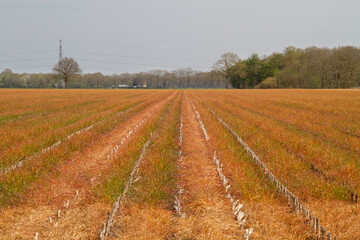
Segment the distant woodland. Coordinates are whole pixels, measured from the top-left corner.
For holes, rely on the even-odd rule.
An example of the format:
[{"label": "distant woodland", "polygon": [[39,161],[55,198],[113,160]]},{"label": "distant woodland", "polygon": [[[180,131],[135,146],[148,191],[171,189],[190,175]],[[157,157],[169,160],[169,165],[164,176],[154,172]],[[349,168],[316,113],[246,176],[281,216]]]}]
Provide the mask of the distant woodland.
[{"label": "distant woodland", "polygon": [[[245,59],[241,59],[235,53],[225,53],[214,65],[212,70],[208,72],[195,71],[189,68],[172,71],[154,70],[146,72],[105,75],[101,73],[83,74],[74,75],[68,84],[70,88],[117,88],[126,86],[130,88],[136,87],[157,88],[355,88],[360,86],[360,49],[356,47],[347,46],[330,49],[314,47],[303,49],[288,46],[282,53],[274,53],[268,56],[261,57],[256,53]],[[11,69],[5,69],[0,74],[0,88],[64,88],[64,81],[55,73],[21,74],[12,72]]]}]

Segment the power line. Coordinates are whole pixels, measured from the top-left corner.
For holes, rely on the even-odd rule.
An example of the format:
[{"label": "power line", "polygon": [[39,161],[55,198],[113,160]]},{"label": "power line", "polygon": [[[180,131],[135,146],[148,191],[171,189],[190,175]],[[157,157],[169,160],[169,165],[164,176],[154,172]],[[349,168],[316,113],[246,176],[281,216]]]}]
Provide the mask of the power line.
[{"label": "power line", "polygon": [[119,57],[124,58],[144,59],[157,60],[162,60],[179,61],[183,61],[202,62],[209,62],[214,60],[204,60],[196,59],[178,58],[168,58],[150,57],[131,56],[104,53],[99,53],[91,52],[93,53],[81,51],[75,50],[67,50],[67,52],[71,52],[84,54],[88,55],[107,56]]},{"label": "power line", "polygon": [[[110,57],[114,57],[134,59],[154,60],[175,61],[200,62],[210,62],[211,60],[196,59],[182,58],[173,58],[151,57],[134,56],[128,55],[115,54],[100,52],[91,52],[76,50],[70,50],[67,52],[74,53],[78,53],[88,55]],[[133,63],[126,61],[116,61],[100,60],[84,58],[79,58],[78,61],[111,64],[115,64],[133,66],[158,67],[156,68],[185,68],[204,69],[208,69],[211,67],[197,66],[192,67],[187,66],[171,65],[173,64],[168,65],[145,63]],[[0,53],[0,56],[23,55],[28,54],[53,53],[58,52],[59,56],[59,62],[62,58],[62,40],[60,40],[58,50],[46,50],[26,51],[20,52]],[[31,58],[8,60],[0,60],[0,63],[4,64],[9,63],[22,62],[33,61],[50,60],[57,59],[54,57],[48,57],[44,58]],[[16,69],[44,67],[52,67],[52,65],[43,65],[41,66],[35,66],[13,67]],[[90,67],[95,69],[111,71],[127,71],[120,69],[104,68],[98,67]],[[26,43],[29,44],[40,44],[40,42],[36,43]],[[44,43],[49,43],[47,42],[41,42]]]},{"label": "power line", "polygon": [[[188,68],[185,66],[180,66],[168,65],[164,65],[146,64],[128,63],[123,62],[105,61],[101,60],[97,60],[83,59],[80,58],[76,60],[90,62],[107,63],[115,64],[126,65],[142,66],[159,67],[177,68]],[[204,68],[208,69],[210,67],[191,67],[194,68]]]},{"label": "power line", "polygon": [[81,66],[81,68],[90,69],[95,69],[95,71],[101,70],[108,71],[116,71],[114,72],[123,71],[127,71],[129,70],[122,69],[106,68],[96,66],[92,66],[84,65],[86,66]]},{"label": "power line", "polygon": [[43,53],[52,52],[56,52],[59,50],[46,50],[42,51],[31,51],[21,52],[5,53],[0,53],[0,55],[19,55],[26,54]]},{"label": "power line", "polygon": [[29,66],[17,67],[13,67],[10,69],[21,69],[34,68],[38,68],[49,67],[53,67],[53,65],[39,65],[37,66]]},{"label": "power line", "polygon": [[[116,46],[120,48],[131,49],[135,49],[152,50],[171,51],[178,51],[182,52],[186,51],[193,52],[207,52],[218,53],[222,53],[230,51],[229,49],[222,49],[224,50],[218,49],[198,49],[200,48],[194,49],[189,49],[173,48],[153,47],[154,48],[146,47],[140,47],[122,46]],[[66,41],[65,39],[65,43],[76,44],[80,45],[105,46],[109,46],[109,44],[103,44],[87,42],[79,41]]]},{"label": "power line", "polygon": [[12,60],[0,61],[0,62],[4,63],[13,62],[19,62],[34,61],[43,60],[58,59],[55,57],[51,57],[47,58],[42,58],[30,59],[26,59]]},{"label": "power line", "polygon": [[14,43],[0,43],[0,46],[7,46],[22,45],[37,45],[51,43],[55,43],[55,41],[43,41],[41,42],[26,42],[26,43],[24,42],[20,43],[22,42]]}]

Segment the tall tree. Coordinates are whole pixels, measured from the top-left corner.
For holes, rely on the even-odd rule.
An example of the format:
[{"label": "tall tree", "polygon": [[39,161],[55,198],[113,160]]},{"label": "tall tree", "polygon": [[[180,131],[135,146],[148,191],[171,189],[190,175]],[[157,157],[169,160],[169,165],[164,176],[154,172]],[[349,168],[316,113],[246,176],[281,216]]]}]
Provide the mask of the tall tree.
[{"label": "tall tree", "polygon": [[53,71],[57,73],[60,78],[64,80],[65,84],[65,88],[68,88],[69,80],[76,75],[81,73],[82,70],[80,68],[77,62],[72,58],[67,58],[65,57],[57,63],[53,69]]},{"label": "tall tree", "polygon": [[249,88],[249,87],[252,88],[258,84],[263,80],[263,78],[262,74],[264,73],[262,71],[263,69],[264,71],[262,62],[258,55],[255,53],[254,53],[247,59],[245,61],[246,68],[245,69],[247,75],[246,82],[246,87]]},{"label": "tall tree", "polygon": [[237,88],[247,88],[247,75],[246,66],[247,68],[245,61],[243,61],[239,60],[232,68],[230,72],[230,76],[229,76],[232,87]]},{"label": "tall tree", "polygon": [[219,60],[214,64],[213,68],[221,72],[224,77],[225,77],[226,81],[226,88],[229,88],[229,84],[230,80],[231,72],[233,70],[233,66],[239,61],[239,59],[238,55],[234,53],[229,52],[224,54],[223,54]]}]

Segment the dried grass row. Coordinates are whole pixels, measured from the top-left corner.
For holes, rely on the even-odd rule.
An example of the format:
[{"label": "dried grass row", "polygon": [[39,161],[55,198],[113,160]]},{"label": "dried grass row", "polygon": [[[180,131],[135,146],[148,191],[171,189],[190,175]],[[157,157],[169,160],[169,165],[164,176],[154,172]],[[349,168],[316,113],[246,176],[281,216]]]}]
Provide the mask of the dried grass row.
[{"label": "dried grass row", "polygon": [[287,196],[290,206],[294,208],[296,212],[301,214],[306,217],[311,228],[317,235],[323,239],[337,239],[337,236],[330,232],[326,230],[324,226],[320,224],[320,219],[313,215],[311,211],[306,208],[301,202],[300,204],[299,198],[286,188],[274,175],[266,166],[255,153],[230,126],[221,119],[216,114],[212,109],[208,108],[208,109],[221,124],[232,133],[237,140],[245,149],[258,166],[264,170],[266,176],[274,183],[275,183],[276,187],[280,194],[283,194],[286,198]]},{"label": "dried grass row", "polygon": [[[234,198],[232,194],[229,190],[230,186],[228,178],[225,176],[222,169],[223,165],[220,160],[216,156],[216,152],[215,150],[213,158],[213,162],[215,163],[217,171],[228,198],[232,205],[233,213],[236,220],[238,221],[240,228],[245,230],[244,239],[249,240],[252,233],[254,229],[252,228],[246,228],[246,219],[245,214],[242,210],[243,204],[238,200]],[[190,100],[190,103],[192,106],[195,112],[200,125],[203,131],[206,141],[208,141],[210,137],[209,136],[203,123],[201,119],[200,113],[197,111],[195,106]]]}]

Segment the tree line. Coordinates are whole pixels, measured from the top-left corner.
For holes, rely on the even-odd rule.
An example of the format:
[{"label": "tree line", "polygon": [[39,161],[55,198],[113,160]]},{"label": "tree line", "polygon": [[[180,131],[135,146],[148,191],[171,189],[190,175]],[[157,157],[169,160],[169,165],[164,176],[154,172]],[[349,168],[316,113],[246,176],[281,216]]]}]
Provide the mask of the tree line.
[{"label": "tree line", "polygon": [[[130,88],[136,87],[157,88],[225,88],[225,79],[215,71],[203,72],[198,72],[189,68],[187,69],[180,69],[175,71],[153,70],[148,72],[116,74],[110,75],[105,75],[99,72],[86,74],[75,74],[66,80],[66,86],[69,88],[117,88],[121,85],[126,85]],[[57,73],[46,73],[32,74],[24,73],[20,74],[11,72],[11,69],[5,69],[0,75],[0,88],[64,88],[65,84],[64,77],[59,76]]]},{"label": "tree line", "polygon": [[235,53],[227,53],[222,55],[221,59],[216,62],[214,66],[234,88],[352,88],[360,86],[360,49],[356,47],[346,46],[347,47],[327,48],[310,47],[305,49],[301,49],[293,47],[288,47],[281,53],[274,53],[269,56],[265,56],[261,58],[257,54],[253,54],[246,59],[240,59]]},{"label": "tree line", "polygon": [[325,48],[311,47],[302,49],[289,46],[281,53],[274,53],[268,56],[259,57],[256,53],[245,59],[241,59],[234,53],[225,53],[214,65],[212,70],[207,72],[194,71],[190,68],[171,71],[161,70],[154,70],[146,72],[105,75],[101,73],[81,74],[81,69],[73,58],[63,58],[53,69],[53,73],[24,74],[13,73],[9,68],[0,73],[0,88],[61,88],[65,87],[74,88],[118,88],[119,85],[133,87],[160,88],[351,88],[360,86],[360,48],[348,46],[333,48]]}]

